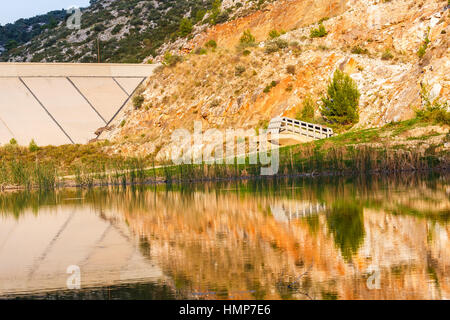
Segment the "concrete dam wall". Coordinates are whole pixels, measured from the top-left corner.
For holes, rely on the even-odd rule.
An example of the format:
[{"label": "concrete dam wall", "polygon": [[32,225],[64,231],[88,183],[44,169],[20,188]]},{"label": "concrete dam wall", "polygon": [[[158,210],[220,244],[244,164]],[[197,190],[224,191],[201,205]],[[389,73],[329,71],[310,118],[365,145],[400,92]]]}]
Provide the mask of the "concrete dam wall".
[{"label": "concrete dam wall", "polygon": [[83,144],[96,137],[95,132],[100,128],[109,124],[130,99],[134,92],[147,77],[151,76],[157,65],[105,64],[35,63],[0,63],[0,145],[7,143],[13,138],[21,145],[28,145],[33,138],[39,146],[51,145],[76,144]]}]

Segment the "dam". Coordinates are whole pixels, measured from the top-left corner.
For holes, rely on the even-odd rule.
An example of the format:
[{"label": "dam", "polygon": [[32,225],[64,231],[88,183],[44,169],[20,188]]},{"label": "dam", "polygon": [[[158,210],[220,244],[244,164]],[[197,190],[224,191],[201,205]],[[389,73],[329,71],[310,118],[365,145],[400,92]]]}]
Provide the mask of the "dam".
[{"label": "dam", "polygon": [[27,145],[33,140],[40,146],[52,145],[77,144],[86,143],[97,137],[95,133],[99,128],[107,126],[125,106],[139,86],[144,82],[146,78],[152,75],[157,65],[127,64],[88,64],[66,63],[0,63],[0,145],[4,145],[14,138],[21,145]]}]

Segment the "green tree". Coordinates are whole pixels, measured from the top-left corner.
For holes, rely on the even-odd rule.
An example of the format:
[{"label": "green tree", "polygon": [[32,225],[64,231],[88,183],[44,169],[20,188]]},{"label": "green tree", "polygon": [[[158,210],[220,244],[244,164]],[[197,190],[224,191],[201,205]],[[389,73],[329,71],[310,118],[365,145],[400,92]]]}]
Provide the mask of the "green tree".
[{"label": "green tree", "polygon": [[15,40],[9,40],[5,46],[6,49],[9,50],[16,48],[18,46],[18,42]]},{"label": "green tree", "polygon": [[35,141],[33,140],[35,139],[32,139],[29,145],[29,150],[30,152],[34,152],[39,150],[39,148]]},{"label": "green tree", "polygon": [[322,99],[323,105],[321,109],[322,115],[330,122],[342,124],[356,124],[359,120],[359,102],[360,94],[355,81],[347,74],[337,69],[332,79],[328,86],[327,93]]},{"label": "green tree", "polygon": [[49,22],[47,26],[49,29],[53,29],[57,27],[58,23],[58,22],[54,17],[50,17]]},{"label": "green tree", "polygon": [[221,13],[222,0],[214,0],[212,4],[212,8],[210,12],[209,20],[210,24],[215,25],[217,22],[218,18]]},{"label": "green tree", "polygon": [[191,20],[186,18],[182,18],[180,22],[179,30],[178,32],[181,37],[184,37],[190,34],[191,33],[193,28]]},{"label": "green tree", "polygon": [[206,10],[204,9],[201,9],[197,10],[197,11],[195,15],[195,21],[196,23],[199,22],[203,21],[203,19],[206,13]]},{"label": "green tree", "polygon": [[315,113],[315,104],[312,98],[311,97],[307,97],[304,101],[302,110],[297,115],[297,120],[301,120],[303,121],[310,122],[314,121]]}]

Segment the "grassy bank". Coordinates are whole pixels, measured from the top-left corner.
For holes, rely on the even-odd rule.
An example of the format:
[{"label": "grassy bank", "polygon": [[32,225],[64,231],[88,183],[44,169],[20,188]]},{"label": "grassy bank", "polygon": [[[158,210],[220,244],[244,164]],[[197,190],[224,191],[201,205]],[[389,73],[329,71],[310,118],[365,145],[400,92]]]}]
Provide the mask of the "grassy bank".
[{"label": "grassy bank", "polygon": [[[105,142],[98,142],[87,145],[67,145],[58,147],[26,148],[10,144],[0,148],[0,183],[3,188],[27,188],[52,189],[57,187],[72,186],[90,187],[98,185],[125,185],[129,184],[230,179],[254,177],[260,176],[261,165],[251,165],[248,158],[241,164],[235,159],[234,164],[217,164],[183,165],[175,166],[168,163],[156,163],[151,156],[142,159],[128,158],[104,152]],[[279,148],[279,165],[278,176],[301,175],[334,175],[388,173],[407,171],[442,170],[447,171],[450,167],[450,155],[444,144],[450,142],[450,135],[446,129],[439,133],[435,131],[429,122],[415,119],[407,121],[391,124],[381,128],[367,129],[350,131],[331,138],[293,146]]]}]

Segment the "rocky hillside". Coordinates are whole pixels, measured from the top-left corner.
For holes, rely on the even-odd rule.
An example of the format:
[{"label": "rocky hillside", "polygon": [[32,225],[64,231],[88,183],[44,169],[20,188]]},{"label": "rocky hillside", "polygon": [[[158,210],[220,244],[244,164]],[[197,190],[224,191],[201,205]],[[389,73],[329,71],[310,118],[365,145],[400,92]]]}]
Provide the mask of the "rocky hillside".
[{"label": "rocky hillside", "polygon": [[[337,68],[345,72],[355,80],[361,94],[359,105],[360,120],[354,128],[379,127],[389,123],[412,118],[418,110],[429,100],[446,104],[450,95],[449,0],[280,0],[266,5],[263,9],[250,12],[224,23],[205,28],[195,28],[189,37],[181,37],[160,47],[160,54],[155,59],[165,65],[148,81],[140,93],[141,103],[131,104],[99,138],[117,142],[112,151],[124,154],[155,154],[160,158],[168,155],[170,134],[176,128],[192,129],[194,120],[202,121],[204,128],[253,128],[265,126],[271,118],[281,115],[295,117],[301,113],[307,100],[314,102],[315,121],[322,121],[320,114],[321,97],[326,90],[328,81]],[[442,139],[447,139],[448,125],[441,128]],[[240,40],[247,33],[247,40]]]},{"label": "rocky hillside", "polygon": [[3,26],[0,25],[0,58],[1,60],[1,55],[4,51],[9,50],[13,51],[13,49],[20,45],[26,43],[43,32],[48,29],[52,29],[58,25],[58,23],[65,20],[67,13],[63,9],[58,11],[53,11],[43,15],[39,15],[28,19],[20,19],[13,23],[9,23]]},{"label": "rocky hillside", "polygon": [[[98,47],[100,47],[100,61],[105,62],[118,62],[139,63],[150,60],[154,56],[159,54],[161,45],[174,42],[180,38],[189,38],[192,32],[206,29],[212,25],[228,21],[255,11],[263,7],[266,0],[256,1],[252,0],[236,1],[225,0],[225,4],[218,0],[94,0],[88,8],[82,9],[81,30],[72,30],[67,28],[65,12],[63,18],[53,19],[51,26],[43,28],[36,26],[31,29],[21,22],[17,26],[20,30],[28,35],[25,39],[5,48],[9,49],[0,55],[0,61],[65,62],[97,62]],[[3,33],[7,31],[7,26],[0,30]]]}]

